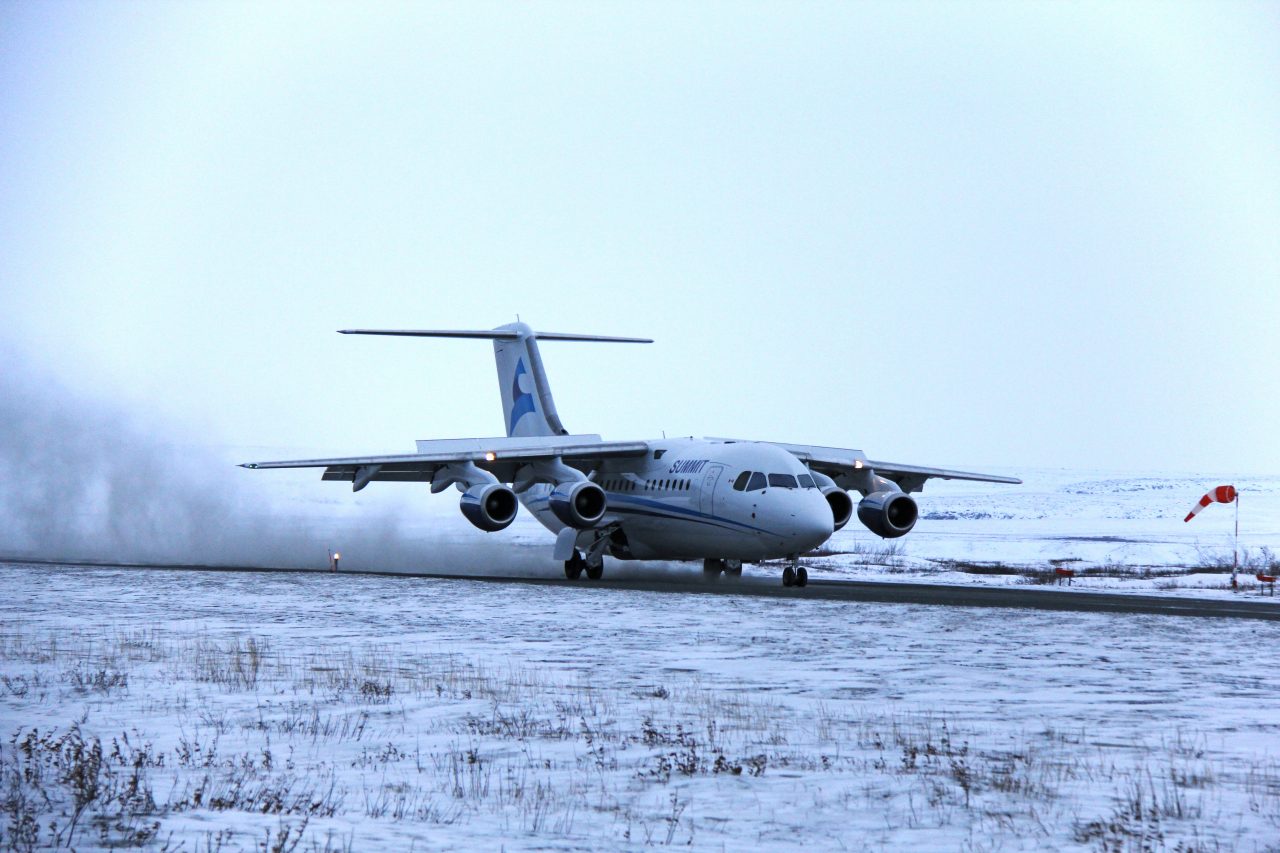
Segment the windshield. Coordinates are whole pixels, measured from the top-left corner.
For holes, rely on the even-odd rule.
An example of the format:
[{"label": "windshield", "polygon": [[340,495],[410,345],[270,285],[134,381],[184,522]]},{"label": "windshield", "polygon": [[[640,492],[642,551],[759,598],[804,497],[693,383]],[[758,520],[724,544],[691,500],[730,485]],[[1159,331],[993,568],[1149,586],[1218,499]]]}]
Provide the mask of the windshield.
[{"label": "windshield", "polygon": [[798,476],[798,481],[801,487],[808,489],[817,487],[812,476],[808,474],[803,474]]},{"label": "windshield", "polygon": [[768,475],[768,484],[772,487],[797,488],[797,484],[795,476],[787,474],[772,473]]}]

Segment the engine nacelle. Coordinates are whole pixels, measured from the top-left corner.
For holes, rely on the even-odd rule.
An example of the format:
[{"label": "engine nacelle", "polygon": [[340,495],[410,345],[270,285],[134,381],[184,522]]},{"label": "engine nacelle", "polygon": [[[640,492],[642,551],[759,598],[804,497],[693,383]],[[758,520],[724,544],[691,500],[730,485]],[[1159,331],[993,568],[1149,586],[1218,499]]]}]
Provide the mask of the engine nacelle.
[{"label": "engine nacelle", "polygon": [[579,481],[559,485],[549,494],[549,506],[553,513],[564,523],[573,528],[584,529],[593,527],[602,519],[607,508],[607,499],[604,491],[601,487],[590,481]]},{"label": "engine nacelle", "polygon": [[871,531],[884,538],[896,538],[904,535],[912,529],[918,518],[918,508],[914,500],[905,493],[893,490],[881,490],[868,495],[858,504],[857,513],[860,520]]},{"label": "engine nacelle", "polygon": [[854,510],[854,505],[848,492],[844,489],[839,487],[832,478],[817,471],[810,471],[811,475],[830,506],[833,517],[833,531],[837,531],[843,528],[852,517]]},{"label": "engine nacelle", "polygon": [[842,529],[851,519],[854,513],[854,504],[848,492],[836,486],[822,489],[823,494],[832,510],[833,518],[833,532]]},{"label": "engine nacelle", "polygon": [[513,489],[499,483],[492,483],[473,486],[465,491],[460,500],[460,509],[469,522],[479,529],[488,532],[495,532],[506,528],[514,521],[518,508],[518,502]]}]

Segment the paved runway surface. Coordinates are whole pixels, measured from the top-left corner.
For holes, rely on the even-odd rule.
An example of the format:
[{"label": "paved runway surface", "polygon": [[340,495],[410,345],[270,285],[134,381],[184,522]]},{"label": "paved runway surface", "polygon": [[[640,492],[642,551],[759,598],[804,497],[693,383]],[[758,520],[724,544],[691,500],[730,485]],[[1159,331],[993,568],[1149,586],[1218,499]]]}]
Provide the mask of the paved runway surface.
[{"label": "paved runway surface", "polygon": [[[1280,597],[1239,595],[1228,599],[1215,599],[1102,592],[1085,589],[879,582],[836,580],[811,580],[805,588],[785,588],[777,576],[747,576],[709,580],[692,573],[687,580],[666,578],[609,578],[571,581],[563,578],[414,572],[342,571],[342,575],[361,574],[412,579],[555,586],[571,589],[621,590],[666,593],[728,595],[840,601],[1014,608],[1280,620]],[[134,569],[242,572],[327,572],[273,567],[83,563],[59,562],[55,564]],[[54,561],[0,560],[2,562],[30,564]]]}]

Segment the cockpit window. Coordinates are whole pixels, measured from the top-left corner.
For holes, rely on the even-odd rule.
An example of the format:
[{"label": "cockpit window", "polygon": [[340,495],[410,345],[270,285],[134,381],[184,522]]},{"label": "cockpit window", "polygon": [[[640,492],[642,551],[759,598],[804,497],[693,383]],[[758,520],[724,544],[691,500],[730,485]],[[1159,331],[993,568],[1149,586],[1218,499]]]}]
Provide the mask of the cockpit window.
[{"label": "cockpit window", "polygon": [[772,473],[768,475],[768,482],[771,487],[797,488],[797,484],[795,476],[787,474]]},{"label": "cockpit window", "polygon": [[750,471],[744,471],[738,476],[733,484],[733,489],[739,491],[743,491],[746,487],[751,475]]},{"label": "cockpit window", "polygon": [[799,483],[802,488],[811,489],[816,488],[816,485],[812,476],[808,474],[802,474],[797,477]]},{"label": "cockpit window", "polygon": [[759,472],[752,472],[747,487],[747,491],[763,490],[766,486],[766,480],[764,474]]}]

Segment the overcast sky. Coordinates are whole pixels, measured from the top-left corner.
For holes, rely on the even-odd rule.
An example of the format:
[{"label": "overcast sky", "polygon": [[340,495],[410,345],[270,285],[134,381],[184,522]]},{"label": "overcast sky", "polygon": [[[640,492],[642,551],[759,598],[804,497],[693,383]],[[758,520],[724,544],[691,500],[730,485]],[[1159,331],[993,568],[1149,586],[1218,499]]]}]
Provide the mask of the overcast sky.
[{"label": "overcast sky", "polygon": [[1280,473],[1280,3],[490,4],[6,3],[0,6],[0,338],[12,351],[3,370],[52,372],[73,389],[116,401],[169,434],[189,429],[213,444],[309,448],[341,453],[413,451],[413,439],[500,434],[503,423],[488,343],[341,337],[339,327],[488,328],[516,318],[546,330],[654,336],[656,345],[546,344],[543,349],[560,412],[569,429],[621,439],[673,434],[730,435],[863,448],[871,457],[927,465]]}]

